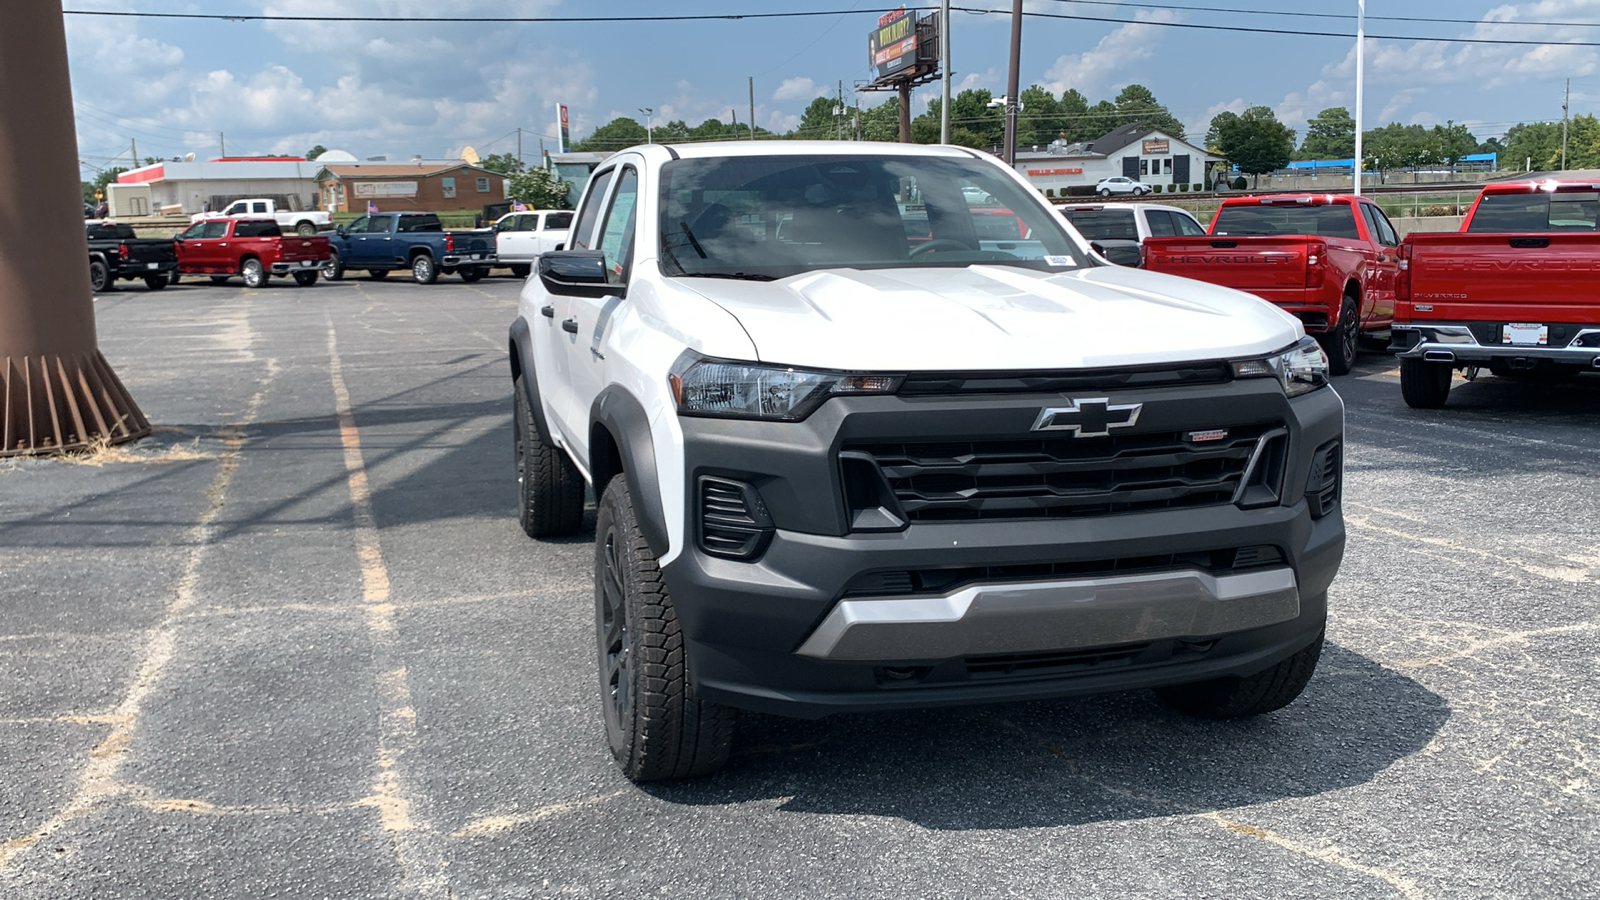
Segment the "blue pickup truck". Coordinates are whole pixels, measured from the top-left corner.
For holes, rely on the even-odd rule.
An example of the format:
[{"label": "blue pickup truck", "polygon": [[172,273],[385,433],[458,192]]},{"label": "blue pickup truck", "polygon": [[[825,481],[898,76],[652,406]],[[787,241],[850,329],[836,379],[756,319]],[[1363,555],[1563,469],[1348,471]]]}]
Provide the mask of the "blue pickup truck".
[{"label": "blue pickup truck", "polygon": [[487,231],[445,231],[437,215],[423,212],[390,212],[364,215],[338,228],[330,238],[333,254],[322,271],[327,280],[341,280],[346,269],[366,270],[372,278],[378,279],[395,270],[409,270],[414,281],[420,284],[433,284],[441,274],[459,273],[464,281],[475,282],[483,278],[497,262],[494,234]]}]

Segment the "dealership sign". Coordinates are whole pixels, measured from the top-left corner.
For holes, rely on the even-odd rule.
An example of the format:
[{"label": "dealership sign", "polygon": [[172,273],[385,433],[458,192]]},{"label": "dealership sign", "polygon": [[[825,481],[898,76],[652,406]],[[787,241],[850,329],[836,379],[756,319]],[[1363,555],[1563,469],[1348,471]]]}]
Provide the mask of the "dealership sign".
[{"label": "dealership sign", "polygon": [[1169,141],[1165,139],[1142,140],[1142,155],[1160,155],[1169,153]]},{"label": "dealership sign", "polygon": [[1083,168],[1079,167],[1074,167],[1070,168],[1030,169],[1026,170],[1028,176],[1078,175],[1083,173]]},{"label": "dealership sign", "polygon": [[416,197],[418,188],[418,183],[414,181],[396,181],[394,182],[355,182],[354,187],[354,196],[359,197],[373,198],[378,197]]}]

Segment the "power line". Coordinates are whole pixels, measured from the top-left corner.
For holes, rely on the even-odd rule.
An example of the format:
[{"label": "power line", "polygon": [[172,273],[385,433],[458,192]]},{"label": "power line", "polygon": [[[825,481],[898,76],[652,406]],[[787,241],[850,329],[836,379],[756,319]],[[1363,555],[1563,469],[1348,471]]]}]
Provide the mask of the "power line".
[{"label": "power line", "polygon": [[[1127,2],[1116,0],[1051,0],[1055,2],[1085,5],[1136,8],[1175,11],[1210,12],[1348,20],[1355,20],[1357,16],[1349,14],[1307,12],[1283,10],[1266,10]],[[1568,27],[1600,27],[1600,22],[1489,21],[1469,19],[1430,17],[1388,16],[1366,15],[1366,20],[1373,20],[1442,24],[1499,25]]]}]

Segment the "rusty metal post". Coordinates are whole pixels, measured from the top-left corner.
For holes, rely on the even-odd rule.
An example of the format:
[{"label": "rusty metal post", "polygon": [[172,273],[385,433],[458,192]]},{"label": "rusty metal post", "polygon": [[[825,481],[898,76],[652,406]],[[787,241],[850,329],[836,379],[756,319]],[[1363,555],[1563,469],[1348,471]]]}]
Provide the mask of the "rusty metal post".
[{"label": "rusty metal post", "polygon": [[87,244],[81,213],[75,129],[61,0],[30,0],[8,6],[0,32],[0,456],[49,454],[88,446],[102,439],[115,444],[148,435],[151,427],[98,349],[87,265]]}]

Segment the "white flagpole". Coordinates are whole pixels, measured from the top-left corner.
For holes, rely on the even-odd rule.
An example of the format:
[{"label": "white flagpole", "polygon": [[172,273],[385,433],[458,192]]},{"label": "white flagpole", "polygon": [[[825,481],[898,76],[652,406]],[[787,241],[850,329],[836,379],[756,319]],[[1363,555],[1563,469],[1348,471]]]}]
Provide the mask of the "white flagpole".
[{"label": "white flagpole", "polygon": [[1356,55],[1355,144],[1354,179],[1353,191],[1356,196],[1360,196],[1362,187],[1363,153],[1363,112],[1364,90],[1364,22],[1365,0],[1358,0],[1358,18]]}]

